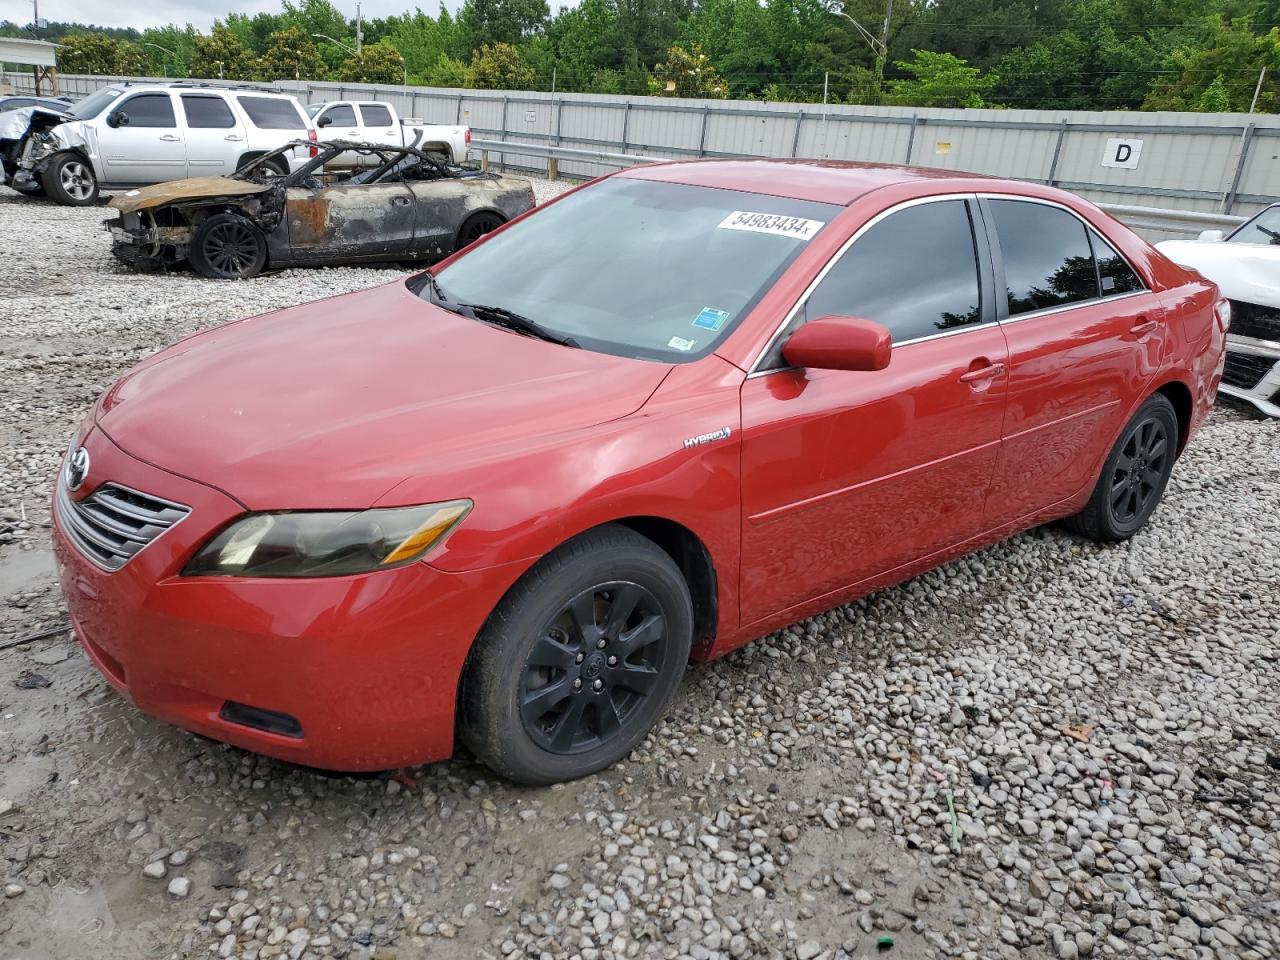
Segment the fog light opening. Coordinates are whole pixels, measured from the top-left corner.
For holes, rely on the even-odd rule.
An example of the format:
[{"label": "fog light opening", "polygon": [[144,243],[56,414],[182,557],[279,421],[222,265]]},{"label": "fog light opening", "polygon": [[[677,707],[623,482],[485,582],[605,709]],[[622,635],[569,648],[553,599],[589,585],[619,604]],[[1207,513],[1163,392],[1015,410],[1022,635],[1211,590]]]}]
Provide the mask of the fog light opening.
[{"label": "fog light opening", "polygon": [[251,706],[232,701],[226,701],[220,711],[219,716],[224,721],[277,735],[298,739],[302,739],[303,733],[301,725],[295,718],[288,714]]}]

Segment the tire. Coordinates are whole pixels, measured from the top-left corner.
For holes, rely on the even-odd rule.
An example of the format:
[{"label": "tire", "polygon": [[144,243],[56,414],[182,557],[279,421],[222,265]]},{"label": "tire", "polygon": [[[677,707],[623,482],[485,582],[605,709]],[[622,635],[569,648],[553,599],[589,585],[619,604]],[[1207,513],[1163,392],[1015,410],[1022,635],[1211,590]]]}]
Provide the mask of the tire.
[{"label": "tire", "polygon": [[1090,539],[1105,542],[1118,542],[1129,538],[1145,525],[1162,497],[1175,461],[1179,432],[1177,415],[1170,401],[1163,394],[1155,394],[1147,399],[1126,425],[1106,461],[1090,499],[1082,511],[1064,521],[1067,527]]},{"label": "tire", "polygon": [[48,163],[41,177],[41,184],[46,194],[58,204],[70,206],[88,206],[96,202],[99,195],[98,183],[91,164],[83,157],[74,153],[64,153],[56,156]]},{"label": "tire", "polygon": [[500,214],[490,211],[482,211],[472,215],[465,220],[459,230],[456,243],[456,249],[464,248],[505,223],[505,219]]},{"label": "tire", "polygon": [[197,227],[193,235],[188,258],[198,274],[211,279],[247,279],[260,273],[267,263],[267,246],[265,236],[250,220],[237,214],[221,213],[208,218]]},{"label": "tire", "polygon": [[629,754],[663,714],[674,695],[687,664],[693,629],[692,605],[687,584],[673,560],[653,542],[623,526],[609,525],[578,538],[544,557],[500,602],[479,636],[464,671],[459,708],[461,738],[475,756],[500,775],[523,784],[546,784],[576,779],[606,768]]}]

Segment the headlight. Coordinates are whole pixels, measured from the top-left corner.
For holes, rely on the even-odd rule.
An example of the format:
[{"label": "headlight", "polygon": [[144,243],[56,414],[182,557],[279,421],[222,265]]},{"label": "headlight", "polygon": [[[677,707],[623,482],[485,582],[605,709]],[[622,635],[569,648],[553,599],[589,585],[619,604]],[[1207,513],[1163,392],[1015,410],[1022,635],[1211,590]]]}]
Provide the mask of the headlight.
[{"label": "headlight", "polygon": [[291,512],[250,514],[229,525],[211,539],[184,568],[183,576],[306,577],[342,576],[398,567],[417,560],[429,549],[443,541],[471,510],[472,502],[465,499],[419,506],[346,512]]}]

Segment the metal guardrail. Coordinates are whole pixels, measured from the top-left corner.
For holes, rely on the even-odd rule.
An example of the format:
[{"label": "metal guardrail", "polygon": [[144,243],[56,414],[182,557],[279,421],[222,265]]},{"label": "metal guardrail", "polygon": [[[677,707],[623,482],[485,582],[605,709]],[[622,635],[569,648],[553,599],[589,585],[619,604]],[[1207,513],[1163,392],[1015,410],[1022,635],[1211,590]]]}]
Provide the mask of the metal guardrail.
[{"label": "metal guardrail", "polygon": [[[490,153],[543,157],[548,160],[547,176],[552,179],[558,178],[557,159],[596,163],[619,168],[664,161],[670,159],[636,154],[624,154],[549,145],[477,138],[472,140],[471,148],[480,152],[482,169],[488,169]],[[1098,203],[1099,207],[1130,227],[1170,233],[1196,234],[1205,229],[1233,229],[1248,218],[1238,216],[1133,205]]]}]

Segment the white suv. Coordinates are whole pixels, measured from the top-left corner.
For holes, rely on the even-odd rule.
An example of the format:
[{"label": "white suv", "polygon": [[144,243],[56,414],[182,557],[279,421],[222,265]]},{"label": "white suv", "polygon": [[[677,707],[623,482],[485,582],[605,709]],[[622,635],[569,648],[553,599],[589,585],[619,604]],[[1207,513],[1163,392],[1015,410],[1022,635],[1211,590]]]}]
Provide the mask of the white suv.
[{"label": "white suv", "polygon": [[[69,108],[70,118],[34,107],[0,115],[4,119],[30,111],[25,134],[9,154],[13,164],[6,163],[6,181],[21,192],[43,192],[58,203],[83,206],[95,202],[100,188],[124,188],[194,177],[224,175],[294,139],[317,139],[312,122],[293,96],[260,89],[178,81],[170,83],[121,83],[102,88]],[[308,160],[315,151],[300,146],[279,161],[281,175]]]}]

